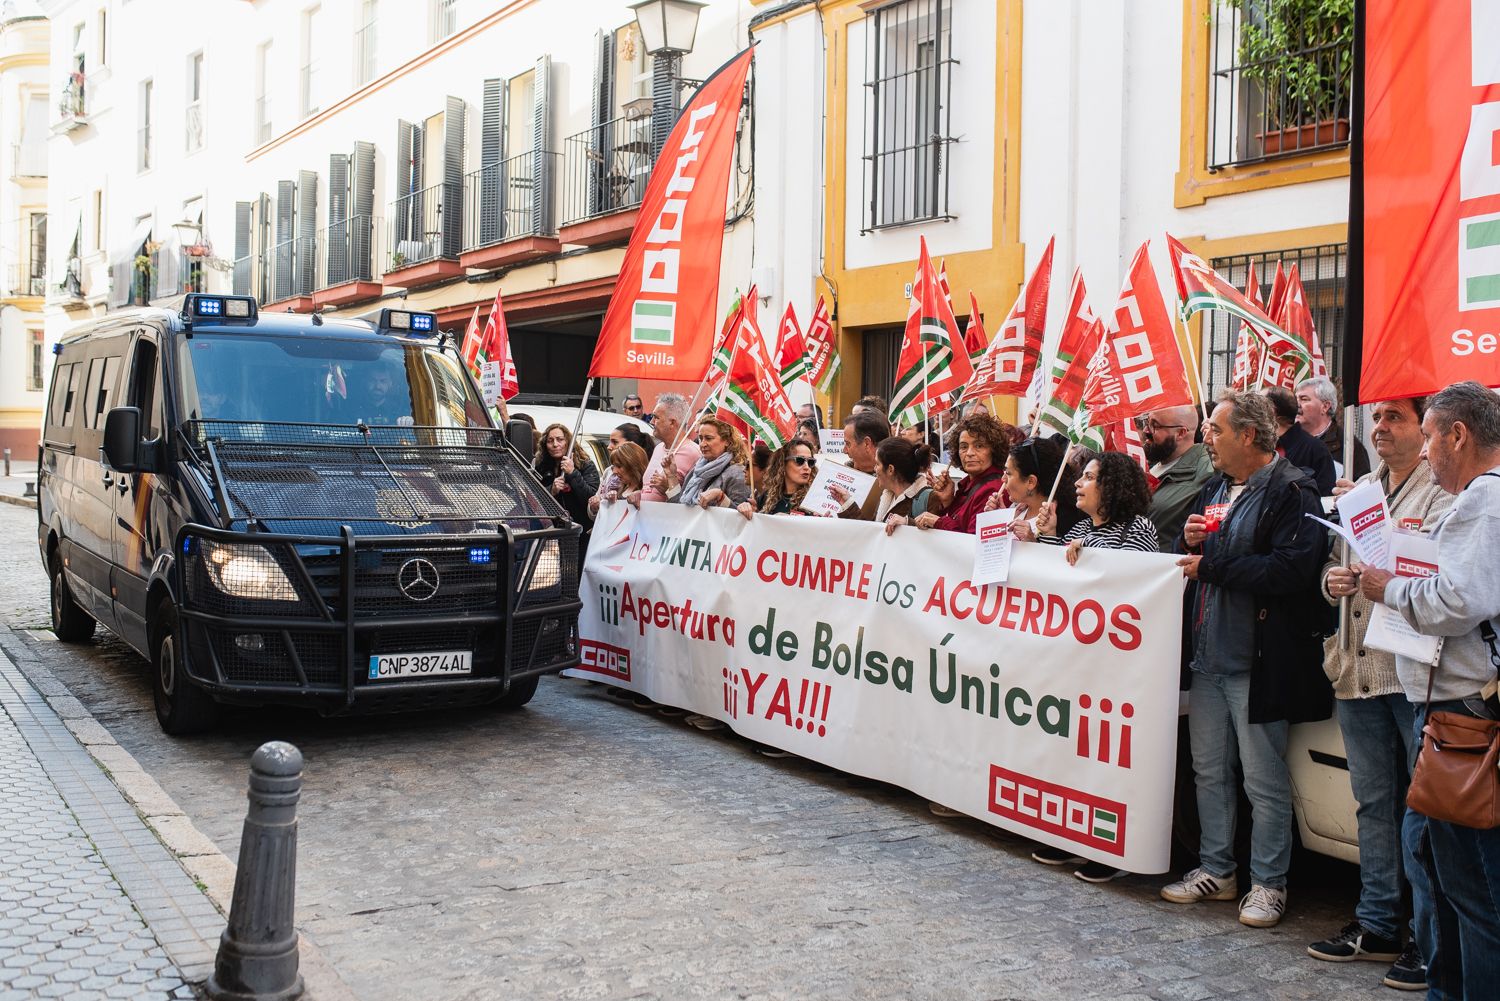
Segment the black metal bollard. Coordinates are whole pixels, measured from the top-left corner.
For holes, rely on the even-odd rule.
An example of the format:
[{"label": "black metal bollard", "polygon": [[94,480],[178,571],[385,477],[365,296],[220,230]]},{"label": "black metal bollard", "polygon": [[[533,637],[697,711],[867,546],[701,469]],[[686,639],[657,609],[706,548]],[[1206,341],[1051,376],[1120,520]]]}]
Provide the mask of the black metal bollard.
[{"label": "black metal bollard", "polygon": [[229,920],[221,938],[214,971],[205,988],[213,1001],[289,1001],[303,994],[303,982],[298,970],[298,936],[293,925],[297,837],[296,807],[301,793],[303,759],[300,751],[288,742],[274,741],[262,745],[253,755],[248,794],[249,807],[243,831]]}]

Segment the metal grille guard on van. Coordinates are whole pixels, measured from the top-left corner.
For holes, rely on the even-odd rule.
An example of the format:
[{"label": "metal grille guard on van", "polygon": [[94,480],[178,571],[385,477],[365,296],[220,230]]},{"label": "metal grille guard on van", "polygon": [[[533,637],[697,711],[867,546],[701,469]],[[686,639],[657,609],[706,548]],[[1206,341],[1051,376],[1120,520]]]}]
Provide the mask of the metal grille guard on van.
[{"label": "metal grille guard on van", "polygon": [[[504,692],[507,683],[577,664],[578,528],[572,525],[516,532],[503,523],[495,534],[360,536],[345,524],[336,536],[233,531],[194,525],[185,526],[176,537],[175,586],[180,599],[181,648],[189,654],[190,673],[210,691],[235,701],[300,702],[299,695],[334,711],[373,711],[485,701]],[[372,654],[450,650],[466,647],[474,651],[471,675],[370,681],[366,669]]]},{"label": "metal grille guard on van", "polygon": [[269,522],[384,522],[400,528],[419,528],[443,522],[567,522],[566,511],[541,485],[498,430],[492,428],[341,425],[201,420],[184,423],[181,433],[187,448],[201,463],[212,484],[224,528],[242,521],[254,527]]}]

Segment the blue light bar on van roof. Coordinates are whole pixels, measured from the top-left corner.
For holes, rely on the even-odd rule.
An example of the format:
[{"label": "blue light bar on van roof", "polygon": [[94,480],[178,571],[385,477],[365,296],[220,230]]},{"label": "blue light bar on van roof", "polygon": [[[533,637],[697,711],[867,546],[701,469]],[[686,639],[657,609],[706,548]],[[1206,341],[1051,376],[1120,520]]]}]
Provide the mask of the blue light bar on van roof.
[{"label": "blue light bar on van roof", "polygon": [[226,321],[254,321],[257,314],[257,306],[254,298],[245,296],[225,296],[196,294],[187,295],[184,302],[183,309],[184,318],[191,322],[195,320]]},{"label": "blue light bar on van roof", "polygon": [[382,308],[376,325],[379,331],[419,336],[430,336],[437,331],[436,314],[429,312],[421,312],[388,308]]}]

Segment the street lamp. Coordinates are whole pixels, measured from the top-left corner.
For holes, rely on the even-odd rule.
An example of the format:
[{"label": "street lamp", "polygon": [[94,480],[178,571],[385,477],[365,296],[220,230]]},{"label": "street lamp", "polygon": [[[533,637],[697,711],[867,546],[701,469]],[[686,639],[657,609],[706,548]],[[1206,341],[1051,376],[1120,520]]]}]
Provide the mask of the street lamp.
[{"label": "street lamp", "polygon": [[708,4],[699,0],[641,0],[629,6],[635,13],[645,50],[655,61],[653,76],[653,113],[651,127],[653,148],[658,154],[677,119],[679,108],[678,96],[682,55],[693,49],[700,12]]}]

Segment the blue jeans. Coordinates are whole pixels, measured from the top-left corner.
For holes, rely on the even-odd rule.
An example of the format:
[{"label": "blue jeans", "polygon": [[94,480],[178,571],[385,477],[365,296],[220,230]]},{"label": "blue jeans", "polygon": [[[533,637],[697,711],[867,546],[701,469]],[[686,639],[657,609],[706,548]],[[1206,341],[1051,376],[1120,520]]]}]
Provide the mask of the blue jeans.
[{"label": "blue jeans", "polygon": [[1292,811],[1289,772],[1285,759],[1289,727],[1286,721],[1253,724],[1248,721],[1249,674],[1219,675],[1193,671],[1189,696],[1189,730],[1200,823],[1200,866],[1213,876],[1226,877],[1235,872],[1234,843],[1238,803],[1235,767],[1238,762],[1243,770],[1245,792],[1252,806],[1251,883],[1277,889],[1285,889],[1292,846]]},{"label": "blue jeans", "polygon": [[[1408,809],[1402,826],[1408,877],[1412,885],[1417,941],[1426,963],[1429,1001],[1476,1001],[1493,998],[1500,980],[1500,829],[1479,830],[1432,819]],[[1420,751],[1421,732],[1428,711],[1450,711],[1476,715],[1461,701],[1414,704],[1413,735]]]},{"label": "blue jeans", "polygon": [[1401,921],[1401,829],[1413,742],[1413,706],[1403,693],[1366,698],[1337,700],[1337,716],[1345,746],[1352,790],[1358,805],[1357,818],[1360,859],[1361,892],[1355,915],[1365,929],[1384,938],[1399,940]]}]

